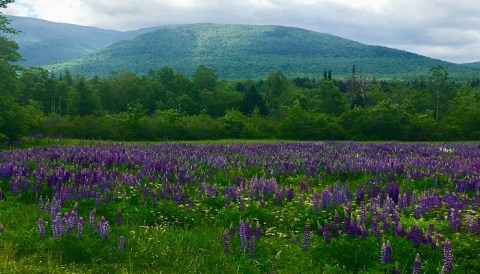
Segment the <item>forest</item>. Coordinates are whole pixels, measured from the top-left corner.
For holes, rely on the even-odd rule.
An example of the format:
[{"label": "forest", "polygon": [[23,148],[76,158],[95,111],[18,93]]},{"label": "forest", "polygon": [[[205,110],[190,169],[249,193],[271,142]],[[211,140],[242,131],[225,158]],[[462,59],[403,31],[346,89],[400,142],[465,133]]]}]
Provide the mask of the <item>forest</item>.
[{"label": "forest", "polygon": [[[149,140],[153,141],[172,140],[243,139],[318,140],[388,140],[411,141],[478,140],[480,136],[480,79],[462,82],[450,80],[448,71],[441,65],[432,66],[427,75],[420,75],[414,80],[377,80],[373,77],[362,74],[362,64],[352,64],[350,77],[335,77],[335,70],[318,71],[318,77],[288,77],[281,70],[273,71],[265,79],[257,80],[240,79],[236,80],[219,79],[219,73],[204,65],[199,65],[192,75],[183,74],[167,66],[149,69],[148,73],[141,74],[126,70],[113,71],[107,76],[96,76],[90,77],[67,70],[53,72],[41,67],[24,67],[17,64],[22,59],[16,42],[3,35],[0,39],[0,138],[2,145],[12,144],[23,138],[69,138],[111,140]],[[11,28],[6,17],[0,16],[0,33],[15,34],[16,30]]]}]

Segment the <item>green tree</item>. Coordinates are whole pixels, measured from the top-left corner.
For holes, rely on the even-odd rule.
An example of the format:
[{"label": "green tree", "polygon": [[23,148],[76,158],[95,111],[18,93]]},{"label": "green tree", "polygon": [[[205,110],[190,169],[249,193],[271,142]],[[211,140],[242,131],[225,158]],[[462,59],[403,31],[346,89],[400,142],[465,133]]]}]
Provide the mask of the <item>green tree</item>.
[{"label": "green tree", "polygon": [[440,65],[436,65],[438,66],[431,67],[430,70],[430,84],[434,92],[435,102],[435,120],[439,120],[441,112],[441,104],[445,96],[444,94],[448,77],[448,72]]},{"label": "green tree", "polygon": [[456,96],[451,100],[448,115],[448,120],[450,124],[456,128],[463,140],[464,139],[476,140],[480,139],[480,88],[474,88],[464,82],[459,88],[456,93]]},{"label": "green tree", "polygon": [[314,103],[313,109],[318,112],[334,116],[339,116],[348,109],[348,101],[344,93],[342,93],[338,87],[330,80],[322,80],[320,84],[319,88],[315,90],[315,96],[312,98]]},{"label": "green tree", "polygon": [[268,110],[264,99],[260,95],[255,85],[251,85],[251,86],[245,94],[243,99],[240,104],[240,111],[245,114],[247,115],[251,114],[254,110],[256,108],[258,109],[261,115],[265,116],[268,114]]},{"label": "green tree", "polygon": [[[19,32],[14,29],[9,27],[10,21],[0,12],[0,78],[0,96],[5,95],[16,95],[17,89],[17,72],[19,67],[13,64],[21,59],[21,55],[17,52],[19,48],[17,43],[9,39],[1,34],[15,34]],[[14,2],[13,0],[0,0],[0,9],[3,9],[7,7],[7,5]]]},{"label": "green tree", "polygon": [[203,65],[200,65],[195,72],[193,76],[193,83],[196,89],[200,92],[203,90],[210,90],[210,91],[214,89],[216,85],[218,80],[218,76],[214,73],[214,71],[210,69]]}]

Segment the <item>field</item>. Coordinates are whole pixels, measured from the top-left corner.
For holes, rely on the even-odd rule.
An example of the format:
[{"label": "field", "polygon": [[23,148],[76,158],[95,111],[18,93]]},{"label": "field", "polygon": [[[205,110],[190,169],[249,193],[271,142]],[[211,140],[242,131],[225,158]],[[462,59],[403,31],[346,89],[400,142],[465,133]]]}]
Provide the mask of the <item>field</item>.
[{"label": "field", "polygon": [[71,146],[63,145],[0,151],[0,273],[441,273],[480,273],[480,143],[398,143],[321,142],[289,143],[237,143],[92,144]]}]

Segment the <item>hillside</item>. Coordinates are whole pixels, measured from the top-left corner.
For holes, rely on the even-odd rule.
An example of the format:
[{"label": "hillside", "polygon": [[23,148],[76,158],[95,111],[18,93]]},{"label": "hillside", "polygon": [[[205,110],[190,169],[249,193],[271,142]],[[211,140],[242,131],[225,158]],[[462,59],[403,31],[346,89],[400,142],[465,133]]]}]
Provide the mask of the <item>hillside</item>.
[{"label": "hillside", "polygon": [[312,76],[317,77],[325,70],[332,70],[336,78],[348,77],[353,63],[359,68],[361,74],[380,79],[393,78],[410,79],[429,74],[427,69],[440,63],[448,70],[452,79],[461,80],[476,78],[480,74],[479,70],[422,56],[404,51],[377,46],[370,46],[331,35],[295,28],[275,26],[196,24],[168,26],[124,41],[119,42],[93,53],[50,68],[67,69],[79,73],[103,76],[113,71],[127,70],[142,74],[153,68],[169,66],[190,76],[199,65],[205,65],[215,70],[221,78],[230,79],[262,78],[272,71],[279,70],[290,76]]},{"label": "hillside", "polygon": [[480,69],[480,60],[479,62],[475,62],[463,64],[464,65],[468,67]]},{"label": "hillside", "polygon": [[69,24],[51,22],[43,20],[24,17],[6,16],[12,20],[11,26],[22,33],[9,37],[19,44],[20,52],[25,60],[21,64],[27,66],[42,66],[57,63],[95,51],[110,44],[132,37],[150,30],[143,30],[128,32],[123,32]]}]

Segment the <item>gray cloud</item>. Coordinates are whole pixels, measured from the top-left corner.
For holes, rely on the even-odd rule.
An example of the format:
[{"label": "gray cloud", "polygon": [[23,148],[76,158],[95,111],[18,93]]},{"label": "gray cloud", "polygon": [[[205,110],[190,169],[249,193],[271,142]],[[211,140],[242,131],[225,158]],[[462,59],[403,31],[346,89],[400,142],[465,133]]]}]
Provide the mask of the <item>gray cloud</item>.
[{"label": "gray cloud", "polygon": [[440,59],[455,62],[480,61],[480,6],[476,0],[459,0],[455,1],[439,0],[424,1],[412,0],[175,0],[140,0],[135,2],[124,0],[71,0],[67,1],[53,0],[18,0],[6,10],[7,14],[30,16],[58,22],[65,22],[113,29],[126,30],[170,24],[198,23],[202,22],[217,23],[282,25],[299,27],[335,35],[369,44],[387,46],[410,51]]}]

